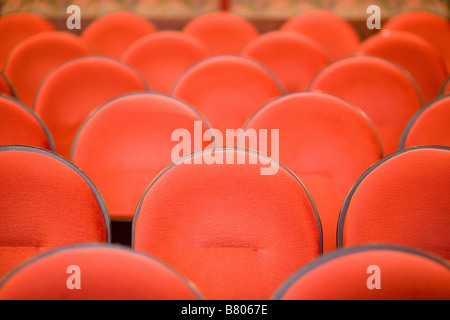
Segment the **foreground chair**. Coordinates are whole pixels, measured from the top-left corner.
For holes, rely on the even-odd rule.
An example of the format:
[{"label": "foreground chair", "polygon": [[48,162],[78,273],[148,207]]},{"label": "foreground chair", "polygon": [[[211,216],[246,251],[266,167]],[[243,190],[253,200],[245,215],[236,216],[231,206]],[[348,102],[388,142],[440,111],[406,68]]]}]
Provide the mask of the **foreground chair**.
[{"label": "foreground chair", "polygon": [[272,298],[276,300],[446,300],[450,299],[450,266],[440,259],[428,253],[411,248],[388,245],[367,245],[342,249],[328,254],[314,261],[301,269],[288,280],[276,293]]},{"label": "foreground chair", "polygon": [[88,242],[100,242],[105,243],[110,241],[110,222],[107,211],[102,198],[93,184],[80,170],[67,160],[49,151],[33,147],[19,146],[0,147],[0,192],[0,215],[2,222],[0,226],[0,240],[2,244],[0,251],[0,278],[29,258],[53,248],[65,245]]},{"label": "foreground chair", "polygon": [[40,255],[26,262],[13,270],[0,283],[0,300],[197,300],[202,298],[194,286],[170,267],[151,257],[120,246],[93,244],[85,244],[60,247]]},{"label": "foreground chair", "polygon": [[447,236],[450,225],[450,217],[448,213],[450,208],[450,197],[448,191],[450,187],[450,148],[444,147],[421,146],[401,150],[381,160],[365,172],[355,184],[344,202],[339,219],[337,233],[338,247],[346,247],[374,243],[394,244],[412,247],[430,252],[446,260],[450,260],[450,247]]},{"label": "foreground chair", "polygon": [[[147,253],[166,262],[194,282],[206,299],[268,299],[277,287],[294,271],[322,254],[320,222],[307,192],[296,176],[275,161],[250,151],[234,149],[209,149],[181,159],[161,173],[151,184],[140,201],[133,222],[133,249]],[[271,174],[262,174],[264,168],[272,170]]]}]

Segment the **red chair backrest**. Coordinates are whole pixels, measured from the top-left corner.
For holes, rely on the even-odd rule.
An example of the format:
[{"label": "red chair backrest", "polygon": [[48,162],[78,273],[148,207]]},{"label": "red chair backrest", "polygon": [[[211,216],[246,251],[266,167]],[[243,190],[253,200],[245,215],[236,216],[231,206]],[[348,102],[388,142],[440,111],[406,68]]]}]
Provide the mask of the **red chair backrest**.
[{"label": "red chair backrest", "polygon": [[450,299],[450,272],[449,265],[435,256],[412,248],[387,245],[369,245],[347,248],[330,253],[314,261],[301,269],[282,286],[273,297],[274,300],[446,300]]},{"label": "red chair backrest", "polygon": [[72,60],[62,65],[53,71],[42,84],[37,95],[35,106],[35,111],[45,122],[53,136],[55,143],[56,152],[65,157],[69,158],[74,138],[80,126],[92,111],[113,98],[127,93],[144,91],[148,90],[146,82],[136,70],[118,60],[104,56],[90,56]]},{"label": "red chair backrest", "polygon": [[243,49],[240,54],[244,56],[253,58],[259,61],[270,69],[282,82],[288,93],[298,91],[306,90],[311,80],[320,69],[328,64],[329,60],[320,45],[310,38],[299,33],[283,31],[274,31],[262,35],[249,42]]},{"label": "red chair backrest", "polygon": [[[165,168],[170,165],[181,156],[176,150],[180,140],[187,145],[186,155],[192,152],[201,150],[212,142],[203,142],[203,137],[207,128],[207,124],[197,112],[184,103],[168,96],[152,93],[142,93],[122,96],[110,101],[94,112],[81,127],[74,142],[71,160],[89,176],[100,190],[108,207],[110,215],[113,219],[121,219],[132,220],[135,210],[140,198],[152,180]],[[179,130],[190,135],[182,138],[175,135]],[[201,140],[199,145],[195,140],[198,135]],[[199,126],[193,122],[198,121]]]},{"label": "red chair backrest", "polygon": [[103,201],[95,186],[81,171],[68,161],[52,152],[38,148],[21,146],[0,147],[0,192],[0,216],[2,220],[0,227],[0,277],[10,271],[29,258],[53,248],[65,245],[87,242],[110,242],[110,223],[107,211]]},{"label": "red chair backrest", "polygon": [[[361,111],[349,103],[337,97],[318,92],[304,92],[289,95],[276,99],[269,103],[254,114],[245,126],[244,130],[268,131],[279,130],[279,141],[270,140],[265,151],[261,149],[261,143],[257,147],[259,151],[274,157],[294,172],[305,185],[316,205],[322,223],[324,242],[324,253],[336,248],[336,231],[339,212],[346,195],[362,173],[382,157],[382,151],[378,137],[371,123]],[[249,140],[241,138],[239,147],[254,148]],[[278,149],[279,157],[272,153]],[[274,147],[275,142],[279,147]],[[271,137],[271,133],[266,135]]]},{"label": "red chair backrest", "polygon": [[308,10],[297,15],[291,18],[281,26],[280,30],[290,30],[298,32],[308,36],[320,44],[331,60],[335,60],[351,54],[357,47],[360,42],[359,36],[358,35],[350,23],[333,12],[325,10]]},{"label": "red chair backrest", "polygon": [[90,244],[66,246],[52,250],[36,257],[19,266],[4,278],[0,284],[0,300],[197,300],[202,298],[190,282],[168,266],[150,256],[133,251],[125,247],[112,245]]},{"label": "red chair backrest", "polygon": [[401,66],[410,73],[417,83],[421,91],[425,103],[432,101],[438,94],[442,84],[445,80],[447,76],[446,68],[443,60],[435,48],[426,40],[416,35],[407,32],[386,30],[368,38],[354,52],[383,57]]},{"label": "red chair backrest", "polygon": [[409,75],[397,66],[387,60],[371,56],[353,56],[336,61],[322,69],[311,82],[309,89],[324,91],[338,96],[352,103],[364,111],[372,121],[382,141],[384,153],[386,155],[396,151],[398,147],[398,142],[405,127],[414,114],[422,107],[422,101],[419,90],[414,81]]},{"label": "red chair backrest", "polygon": [[438,51],[445,62],[448,74],[450,74],[450,40],[450,24],[448,19],[435,13],[426,11],[409,11],[394,16],[384,24],[383,29],[390,30],[396,30],[409,32],[420,36],[431,43]]},{"label": "red chair backrest", "polygon": [[38,33],[48,31],[54,31],[55,27],[49,20],[37,14],[26,12],[22,12],[18,13],[14,13],[2,15],[0,21],[0,32],[1,36],[0,47],[0,70],[4,70],[5,63],[10,53],[15,46],[22,41]]},{"label": "red chair backrest", "polygon": [[0,72],[0,94],[2,95],[6,95],[12,97],[16,97],[16,95],[9,80],[6,78],[4,74]]},{"label": "red chair backrest", "polygon": [[236,54],[251,40],[257,37],[259,33],[257,29],[247,20],[229,12],[219,11],[217,12],[211,12],[201,15],[190,20],[183,29],[183,32],[185,32],[196,37],[207,45],[212,54]]},{"label": "red chair backrest", "polygon": [[241,129],[245,122],[253,113],[270,100],[283,94],[284,90],[276,78],[266,67],[252,59],[233,55],[220,55],[205,59],[188,69],[179,79],[172,90],[172,95],[186,102],[199,111],[213,127],[222,131],[225,137],[226,129]]},{"label": "red chair backrest", "polygon": [[122,60],[126,63],[136,68],[145,78],[153,91],[169,94],[176,81],[184,72],[188,68],[199,61],[209,56],[209,50],[200,40],[186,33],[175,31],[160,31],[143,37],[131,45],[122,56]]},{"label": "red chair backrest", "polygon": [[146,35],[157,31],[156,27],[152,22],[137,14],[132,12],[122,11],[117,11],[105,15],[98,18],[92,22],[85,28],[81,34],[82,39],[83,39],[94,47],[97,53],[104,55],[111,56],[119,59],[129,46],[142,37]]},{"label": "red chair backrest", "polygon": [[450,149],[446,147],[440,147],[423,146],[405,149],[384,158],[365,172],[351,190],[341,210],[338,227],[338,247],[345,247],[363,244],[376,243],[387,243],[413,247],[434,253],[444,259],[450,260],[450,245],[446,238],[450,227],[450,195],[448,191],[450,187]]},{"label": "red chair backrest", "polygon": [[[265,157],[249,151],[232,149],[214,149],[198,153],[182,159],[160,174],[152,183],[144,194],[136,211],[133,223],[133,249],[147,253],[166,262],[188,278],[195,284],[206,299],[268,299],[277,287],[294,271],[321,254],[321,235],[319,221],[309,195],[299,180],[288,169]],[[262,176],[261,169],[276,165],[276,174]]]},{"label": "red chair backrest", "polygon": [[0,145],[25,145],[32,146],[54,151],[54,145],[52,137],[47,128],[40,118],[29,108],[13,98],[0,95]]},{"label": "red chair backrest", "polygon": [[32,108],[38,89],[43,81],[51,71],[61,64],[73,58],[85,55],[92,54],[92,49],[81,38],[68,32],[52,31],[50,32],[43,32],[28,38],[17,45],[11,52],[5,67],[5,74],[10,81],[16,92],[17,98],[27,106]]}]

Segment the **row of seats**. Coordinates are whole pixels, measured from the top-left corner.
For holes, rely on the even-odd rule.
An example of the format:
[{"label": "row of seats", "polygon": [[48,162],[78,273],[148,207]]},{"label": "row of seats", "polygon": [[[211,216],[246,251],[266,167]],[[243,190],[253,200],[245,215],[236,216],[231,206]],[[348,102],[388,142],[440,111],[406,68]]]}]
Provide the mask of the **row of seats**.
[{"label": "row of seats", "polygon": [[[0,282],[0,300],[26,299],[42,300],[205,300],[200,291],[193,283],[159,260],[144,253],[113,245],[85,244],[55,249],[32,259],[15,270]],[[348,248],[325,255],[304,266],[282,283],[269,298],[273,300],[445,300],[450,299],[450,274],[447,265],[432,255],[409,248],[395,246],[367,245]],[[265,280],[258,279],[254,285],[261,288],[264,284]]]},{"label": "row of seats", "polygon": [[[75,143],[67,143],[68,158],[85,173],[99,189],[107,204],[110,216],[115,220],[132,220],[136,205],[144,190],[157,175],[174,161],[183,156],[210,147],[221,147],[229,141],[229,136],[222,135],[220,130],[211,128],[201,115],[186,103],[166,95],[145,92],[125,95],[114,99],[97,109],[83,123],[78,133],[71,133]],[[330,94],[315,91],[294,93],[273,100],[254,114],[243,128],[246,133],[253,131],[258,134],[268,130],[266,141],[246,134],[239,139],[239,131],[233,131],[232,144],[242,148],[252,149],[268,155],[285,165],[299,177],[311,193],[321,215],[326,237],[326,251],[335,248],[335,233],[338,213],[351,187],[365,170],[384,157],[383,148],[376,130],[365,114],[349,102]],[[46,127],[32,111],[11,98],[0,97],[2,145],[17,144],[31,145],[54,151],[53,141]],[[450,146],[449,126],[450,96],[446,95],[423,108],[411,119],[402,136],[399,150],[419,145],[433,145]],[[185,135],[177,136],[173,134],[182,129]],[[276,130],[280,131],[275,140],[271,133]]]},{"label": "row of seats", "polygon": [[[335,231],[330,235],[330,220],[315,202],[307,187],[292,171],[271,158],[250,150],[226,148],[207,149],[180,159],[165,169],[150,183],[137,204],[133,219],[131,249],[145,253],[162,261],[193,282],[206,299],[268,299],[281,283],[301,268],[326,254],[337,251],[326,247],[334,233],[337,249],[376,244],[405,246],[431,254],[444,263],[450,261],[450,249],[448,240],[450,199],[445,191],[450,183],[450,151],[449,147],[421,146],[399,151],[375,163],[355,183],[348,194],[336,219]],[[2,222],[0,226],[1,248],[0,261],[2,277],[8,274],[30,258],[54,248],[88,242],[111,244],[111,221],[105,201],[93,182],[77,167],[69,161],[51,152],[38,148],[22,146],[0,147],[0,183]],[[277,165],[277,174],[261,175],[261,169]]]}]

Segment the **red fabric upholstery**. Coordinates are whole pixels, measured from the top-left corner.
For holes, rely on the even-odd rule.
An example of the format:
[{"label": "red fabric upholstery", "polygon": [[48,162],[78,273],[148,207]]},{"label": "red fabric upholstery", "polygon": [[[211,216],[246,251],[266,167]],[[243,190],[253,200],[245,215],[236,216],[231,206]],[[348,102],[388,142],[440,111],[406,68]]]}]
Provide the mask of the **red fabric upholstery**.
[{"label": "red fabric upholstery", "polygon": [[66,32],[51,31],[37,34],[19,43],[11,52],[5,68],[5,74],[10,81],[16,92],[18,99],[32,109],[36,94],[42,82],[53,69],[70,59],[81,56],[91,54],[92,50],[82,39],[73,34]]},{"label": "red fabric upholstery", "polygon": [[[146,191],[136,212],[133,224],[133,248],[145,252],[164,261],[193,281],[206,299],[268,299],[277,287],[297,269],[321,254],[321,235],[315,210],[307,193],[297,178],[282,166],[275,175],[261,175],[261,168],[269,166],[266,159],[242,150],[206,150],[203,157],[200,153],[166,169]],[[209,164],[212,157],[223,164]],[[244,157],[243,164],[236,163],[240,157]],[[226,157],[233,159],[234,164],[230,164]]]},{"label": "red fabric upholstery", "polygon": [[422,145],[437,145],[450,147],[450,95],[447,95],[434,101],[419,111],[408,125],[403,134],[400,144],[400,148],[405,148]]},{"label": "red fabric upholstery", "polygon": [[443,95],[449,94],[450,92],[450,76],[449,76],[442,86],[440,93],[441,97]]},{"label": "red fabric upholstery", "polygon": [[35,105],[35,111],[45,122],[52,134],[55,141],[56,152],[65,157],[69,158],[73,141],[80,126],[92,111],[108,101],[120,95],[132,92],[147,91],[147,85],[139,73],[129,66],[115,59],[103,56],[89,56],[70,61],[55,69],[43,83],[38,93]]},{"label": "red fabric upholstery", "polygon": [[[410,248],[391,246],[359,246],[340,250],[321,257],[303,268],[288,280],[276,294],[273,299],[292,300],[450,300],[450,266],[433,255]],[[369,289],[367,282],[371,284],[378,281],[379,289],[375,288]],[[375,272],[368,268],[373,265],[379,268]],[[375,280],[369,278],[378,274],[379,278]]]},{"label": "red fabric upholstery", "polygon": [[345,202],[340,216],[338,228],[338,246],[351,246],[372,243],[388,243],[413,247],[434,253],[444,259],[450,260],[450,246],[448,240],[448,231],[450,227],[450,217],[448,213],[450,208],[450,195],[447,191],[450,186],[450,149],[443,147],[417,147],[410,149],[402,150],[382,160],[366,172],[354,187]]},{"label": "red fabric upholstery", "polygon": [[0,226],[0,277],[27,259],[37,254],[62,245],[86,242],[109,242],[109,220],[103,201],[95,188],[85,175],[67,161],[51,152],[42,149],[14,146],[16,147],[0,147],[0,199],[0,215],[2,222]]},{"label": "red fabric upholstery", "polygon": [[208,46],[212,54],[236,54],[251,40],[258,36],[258,31],[249,21],[232,13],[221,11],[203,14],[190,20],[183,29],[183,31],[198,38]]},{"label": "red fabric upholstery", "polygon": [[2,15],[0,21],[0,32],[1,36],[0,47],[0,70],[4,70],[5,63],[11,51],[17,44],[31,36],[32,36],[41,32],[50,31],[54,31],[55,29],[54,25],[48,20],[42,16],[36,14],[23,12],[19,13],[14,13]]},{"label": "red fabric upholstery", "polygon": [[120,97],[111,101],[95,112],[83,125],[74,144],[72,161],[88,175],[99,189],[105,200],[112,218],[131,220],[141,196],[150,183],[157,174],[172,163],[172,151],[179,142],[171,140],[173,132],[178,129],[186,129],[192,138],[188,143],[189,147],[188,153],[201,150],[210,142],[197,145],[193,138],[197,136],[193,121],[200,121],[200,140],[207,128],[201,117],[192,109],[182,102],[167,96],[153,93],[143,93]]},{"label": "red fabric upholstery", "polygon": [[352,54],[359,44],[360,40],[356,32],[348,22],[333,12],[324,10],[310,10],[301,13],[293,17],[283,24],[280,29],[283,30],[290,30],[298,32],[310,37],[322,46],[323,50],[326,52],[329,59],[334,60]]},{"label": "red fabric upholstery", "polygon": [[316,73],[323,67],[328,64],[329,61],[321,46],[311,39],[299,33],[283,31],[273,31],[260,36],[249,42],[240,53],[241,55],[254,58],[262,63],[270,69],[281,81],[288,92],[302,91],[307,89],[310,82]]},{"label": "red fabric upholstery", "polygon": [[[195,300],[200,299],[200,295],[191,284],[168,266],[149,256],[129,250],[128,248],[110,245],[95,245],[87,244],[58,248],[41,255],[25,263],[11,272],[0,284],[0,300],[180,300]],[[79,280],[80,289],[69,289],[66,282],[75,283]],[[71,265],[80,268],[76,271],[67,270]],[[72,275],[77,276],[75,272],[79,272],[78,280],[69,279]]]},{"label": "red fabric upholstery", "polygon": [[0,145],[24,145],[33,146],[49,150],[53,150],[54,147],[52,138],[45,125],[33,111],[13,98],[0,95]]},{"label": "red fabric upholstery", "polygon": [[352,103],[364,111],[374,124],[382,142],[385,155],[395,152],[398,148],[398,144],[402,133],[408,122],[422,106],[422,102],[419,90],[410,76],[401,69],[388,61],[374,56],[352,56],[332,63],[320,71],[310,85],[310,90],[321,90],[338,96]]},{"label": "red fabric upholstery", "polygon": [[230,55],[220,55],[205,59],[187,70],[173,88],[172,95],[188,103],[200,112],[213,127],[222,130],[224,137],[227,129],[237,129],[242,127],[247,119],[257,110],[270,100],[283,94],[283,87],[264,66],[249,58]]},{"label": "red fabric upholstery", "polygon": [[446,68],[442,58],[434,47],[426,40],[416,35],[402,31],[385,30],[365,40],[356,50],[357,53],[361,53],[383,57],[401,66],[411,74],[420,88],[425,103],[432,101],[438,94],[441,86],[447,76]]},{"label": "red fabric upholstery", "polygon": [[140,38],[157,30],[156,26],[151,22],[137,14],[131,12],[121,11],[117,11],[105,15],[98,18],[89,24],[82,32],[81,37],[95,48],[96,52],[103,55],[111,56],[116,58],[120,58],[127,48],[137,40]]},{"label": "red fabric upholstery", "polygon": [[[337,97],[317,92],[305,92],[292,94],[275,100],[261,109],[249,120],[244,129],[267,130],[279,129],[279,161],[293,171],[305,185],[317,207],[322,224],[324,237],[324,253],[336,248],[336,229],[340,208],[349,190],[363,172],[382,157],[382,150],[376,133],[372,125],[361,111],[347,102]],[[240,141],[240,147],[252,148],[245,139]],[[274,141],[271,140],[266,152],[271,152]]]},{"label": "red fabric upholstery", "polygon": [[428,11],[409,11],[397,15],[388,20],[384,25],[382,29],[391,30],[398,30],[412,33],[422,37],[433,45],[440,54],[446,64],[447,71],[450,75],[450,40],[450,22],[444,17]]},{"label": "red fabric upholstery", "polygon": [[5,76],[4,74],[0,72],[0,94],[2,95],[6,95],[11,97],[15,97],[15,93],[9,81]]},{"label": "red fabric upholstery", "polygon": [[153,91],[169,94],[177,79],[181,76],[184,71],[195,63],[205,58],[209,55],[209,50],[200,40],[186,33],[175,31],[160,31],[143,37],[131,45],[125,52],[122,57],[123,61],[137,69],[146,79]]}]

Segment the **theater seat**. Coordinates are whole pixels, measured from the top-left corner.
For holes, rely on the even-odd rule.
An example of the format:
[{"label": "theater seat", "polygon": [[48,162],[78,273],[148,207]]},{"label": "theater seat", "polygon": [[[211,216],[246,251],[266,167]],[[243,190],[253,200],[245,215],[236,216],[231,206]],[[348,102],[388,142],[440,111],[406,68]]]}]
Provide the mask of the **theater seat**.
[{"label": "theater seat", "polygon": [[247,20],[230,12],[220,11],[203,14],[192,19],[184,26],[183,31],[184,32],[196,37],[204,43],[210,50],[212,54],[238,54],[241,49],[251,40],[257,37],[259,33],[255,26]]},{"label": "theater seat", "polygon": [[339,218],[337,235],[338,247],[346,247],[374,243],[404,245],[430,252],[448,261],[450,260],[450,247],[447,237],[450,226],[450,218],[448,214],[450,206],[450,196],[448,192],[450,185],[450,148],[433,146],[422,146],[401,150],[383,159],[366,171],[355,184],[346,199]]},{"label": "theater seat", "polygon": [[12,50],[5,67],[4,73],[10,81],[16,92],[17,98],[27,106],[32,108],[36,94],[42,82],[52,70],[61,64],[73,58],[91,54],[93,50],[82,39],[75,35],[68,32],[56,31],[50,31],[37,34],[21,42]]},{"label": "theater seat", "polygon": [[50,249],[65,245],[88,242],[95,242],[106,243],[110,241],[110,224],[107,210],[101,197],[96,188],[84,173],[67,160],[47,150],[32,147],[20,146],[6,146],[0,148],[0,199],[0,217],[2,222],[0,226],[0,278],[26,260]]},{"label": "theater seat", "polygon": [[378,56],[389,60],[399,65],[409,72],[416,81],[421,91],[425,103],[432,101],[438,94],[442,84],[447,76],[446,68],[442,58],[434,47],[426,40],[416,35],[407,32],[401,31],[384,30],[379,33],[366,39],[354,52]]},{"label": "theater seat", "polygon": [[335,60],[352,54],[360,42],[359,36],[350,23],[333,12],[325,10],[309,10],[293,16],[280,27],[281,30],[289,30],[301,33],[311,38],[321,45],[323,49],[331,60]]},{"label": "theater seat", "polygon": [[396,30],[409,32],[422,37],[433,45],[440,54],[446,64],[447,71],[450,75],[450,42],[447,40],[450,39],[450,24],[447,18],[430,11],[421,11],[416,10],[402,13],[396,15],[391,18],[384,24],[383,29],[388,30]]},{"label": "theater seat", "polygon": [[0,95],[0,145],[24,145],[33,146],[54,151],[54,145],[53,140],[46,126],[38,116],[29,108],[13,98],[4,95]]},{"label": "theater seat", "polygon": [[449,94],[435,100],[417,112],[415,116],[409,122],[402,135],[399,149],[422,145],[437,145],[450,147],[450,94]]},{"label": "theater seat", "polygon": [[[98,109],[84,122],[79,131],[74,142],[71,160],[90,177],[99,189],[106,202],[111,218],[115,220],[124,220],[131,221],[140,198],[147,187],[157,174],[181,156],[179,151],[175,151],[180,139],[185,143],[188,138],[186,154],[200,150],[213,142],[203,142],[203,137],[207,128],[207,124],[199,114],[189,106],[182,102],[168,96],[152,93],[141,93],[122,96],[110,101]],[[181,138],[177,134],[180,130],[190,135]],[[200,143],[195,142],[195,138],[201,138]],[[193,121],[198,121],[198,126]]]},{"label": "theater seat", "polygon": [[387,60],[376,57],[363,55],[349,57],[338,60],[324,68],[318,73],[310,84],[309,89],[327,92],[338,96],[352,103],[364,111],[372,121],[381,139],[385,156],[397,150],[399,140],[407,123],[422,106],[422,101],[420,93],[415,81],[402,69]]},{"label": "theater seat", "polygon": [[[305,185],[316,205],[322,223],[324,242],[324,253],[336,249],[336,230],[339,213],[346,196],[352,186],[363,172],[382,157],[382,150],[377,134],[367,116],[354,106],[339,98],[322,92],[301,92],[278,98],[269,103],[253,115],[244,127],[245,132],[255,131],[259,133],[267,129],[268,147],[264,150],[258,144],[258,151],[268,154],[278,160],[294,172]],[[240,137],[239,146],[254,149],[256,144],[252,144],[248,138]],[[279,136],[278,141],[272,138],[272,132],[279,129]],[[279,153],[278,158],[274,153]]]},{"label": "theater seat", "polygon": [[136,68],[145,78],[153,91],[169,94],[176,81],[186,69],[201,60],[209,56],[209,49],[198,39],[188,34],[177,31],[160,31],[143,37],[132,44],[125,52],[121,58],[124,62]]},{"label": "theater seat", "polygon": [[12,271],[0,283],[0,300],[198,300],[202,298],[194,286],[170,267],[147,255],[133,251],[125,247],[113,245],[90,244],[59,247],[29,260]]},{"label": "theater seat", "polygon": [[17,12],[8,14],[2,15],[0,21],[0,32],[1,36],[0,47],[0,70],[4,70],[5,63],[10,53],[17,44],[26,39],[38,33],[49,31],[54,31],[55,27],[52,22],[40,15],[28,12]]},{"label": "theater seat", "polygon": [[299,33],[283,31],[272,31],[262,35],[249,42],[243,49],[240,54],[244,56],[256,59],[269,68],[280,80],[286,89],[287,93],[306,90],[310,82],[316,73],[322,68],[328,64],[329,60],[320,45],[310,38]]},{"label": "theater seat", "polygon": [[286,278],[303,265],[320,256],[321,252],[321,235],[320,222],[308,193],[296,176],[284,167],[269,159],[250,151],[234,149],[209,149],[181,159],[162,172],[150,185],[142,197],[133,220],[133,248],[154,256],[170,265],[194,282],[205,298],[211,300],[255,300],[268,299],[274,291]]},{"label": "theater seat", "polygon": [[272,299],[277,300],[448,300],[450,296],[450,272],[449,265],[437,257],[426,252],[420,251],[413,248],[388,245],[366,245],[347,248],[330,253],[314,261],[301,269],[288,280],[276,293]]},{"label": "theater seat", "polygon": [[171,93],[175,97],[184,101],[200,112],[213,127],[222,131],[225,137],[226,129],[237,129],[242,127],[247,119],[257,110],[270,100],[283,94],[284,88],[277,78],[264,66],[255,60],[235,55],[219,55],[205,59],[188,69],[180,78],[175,85]]},{"label": "theater seat", "polygon": [[81,34],[82,39],[84,40],[94,47],[96,52],[102,55],[106,55],[120,59],[125,50],[134,42],[145,35],[158,31],[156,27],[152,22],[137,14],[132,12],[122,11],[115,11],[97,18],[84,29]]},{"label": "theater seat", "polygon": [[91,112],[113,98],[128,93],[135,92],[148,91],[148,86],[142,76],[134,69],[118,60],[104,56],[89,56],[74,59],[60,66],[51,73],[43,83],[38,92],[34,107],[35,111],[45,122],[53,136],[55,143],[56,152],[69,159],[72,145],[78,129]]}]

